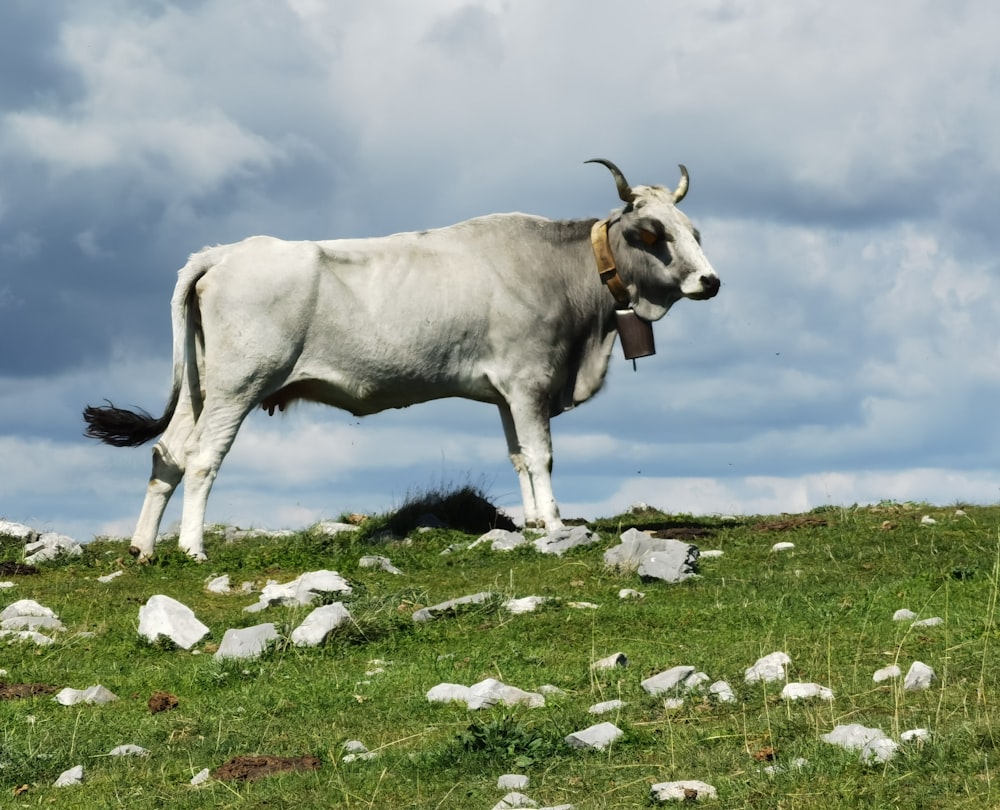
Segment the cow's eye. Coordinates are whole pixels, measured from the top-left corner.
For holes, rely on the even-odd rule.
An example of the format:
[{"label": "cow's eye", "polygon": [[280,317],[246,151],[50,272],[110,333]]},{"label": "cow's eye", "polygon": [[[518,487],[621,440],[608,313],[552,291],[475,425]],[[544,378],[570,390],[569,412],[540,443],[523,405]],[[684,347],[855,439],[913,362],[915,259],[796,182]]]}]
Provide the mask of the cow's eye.
[{"label": "cow's eye", "polygon": [[655,245],[662,241],[665,242],[673,242],[673,237],[665,232],[659,232],[643,228],[640,231],[640,238],[643,243],[649,246]]}]

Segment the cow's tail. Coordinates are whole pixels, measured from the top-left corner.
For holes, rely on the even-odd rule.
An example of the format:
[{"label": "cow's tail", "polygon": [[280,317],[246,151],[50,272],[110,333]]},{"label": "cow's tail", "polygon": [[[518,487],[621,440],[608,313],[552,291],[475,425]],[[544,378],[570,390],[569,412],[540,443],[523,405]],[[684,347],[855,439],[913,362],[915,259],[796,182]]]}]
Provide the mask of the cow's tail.
[{"label": "cow's tail", "polygon": [[143,409],[130,410],[116,407],[109,400],[106,406],[87,406],[82,413],[86,424],[85,435],[107,444],[119,447],[139,446],[161,435],[170,423],[180,398],[187,362],[196,363],[193,352],[195,320],[191,316],[196,303],[195,284],[213,264],[206,255],[211,251],[202,251],[191,258],[185,267],[180,270],[171,305],[172,330],[173,334],[172,387],[169,401],[163,415],[157,419]]}]

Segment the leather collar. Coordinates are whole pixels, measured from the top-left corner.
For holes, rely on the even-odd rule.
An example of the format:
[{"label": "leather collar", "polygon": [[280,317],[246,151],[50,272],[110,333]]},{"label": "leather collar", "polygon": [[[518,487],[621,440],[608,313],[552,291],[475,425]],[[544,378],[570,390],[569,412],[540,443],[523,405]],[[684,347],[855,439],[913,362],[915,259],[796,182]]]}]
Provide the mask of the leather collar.
[{"label": "leather collar", "polygon": [[605,284],[620,308],[624,309],[630,308],[631,302],[630,294],[618,273],[608,237],[608,229],[609,223],[607,219],[595,223],[591,231],[591,241],[600,279]]}]

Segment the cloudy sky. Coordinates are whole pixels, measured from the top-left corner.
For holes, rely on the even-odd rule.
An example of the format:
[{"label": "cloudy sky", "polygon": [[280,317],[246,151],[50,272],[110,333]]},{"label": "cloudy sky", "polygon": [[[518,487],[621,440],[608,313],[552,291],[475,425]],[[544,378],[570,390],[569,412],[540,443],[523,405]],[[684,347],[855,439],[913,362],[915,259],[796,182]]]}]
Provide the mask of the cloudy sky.
[{"label": "cloudy sky", "polygon": [[[149,449],[113,449],[82,438],[81,408],[107,399],[161,413],[169,388],[169,302],[177,269],[200,247],[262,233],[293,239],[370,236],[440,226],[489,212],[519,210],[557,218],[603,216],[618,203],[609,173],[582,161],[603,156],[618,163],[632,183],[676,184],[681,161],[693,178],[683,207],[701,229],[706,253],[724,281],[720,296],[708,302],[681,301],[656,327],[657,355],[631,367],[616,349],[607,386],[594,400],[554,420],[555,488],[566,516],[602,516],[643,501],[677,513],[770,513],[885,499],[991,503],[1000,501],[1000,226],[1000,94],[999,7],[985,0],[895,3],[864,0],[782,2],[595,0],[177,0],[6,0],[0,7],[0,516],[87,539],[97,533],[131,533],[149,473]],[[309,404],[279,418],[251,415],[219,475],[207,517],[246,526],[295,528],[348,511],[386,511],[414,492],[439,484],[473,482],[516,515],[520,501],[495,408],[449,400],[363,419]]]}]

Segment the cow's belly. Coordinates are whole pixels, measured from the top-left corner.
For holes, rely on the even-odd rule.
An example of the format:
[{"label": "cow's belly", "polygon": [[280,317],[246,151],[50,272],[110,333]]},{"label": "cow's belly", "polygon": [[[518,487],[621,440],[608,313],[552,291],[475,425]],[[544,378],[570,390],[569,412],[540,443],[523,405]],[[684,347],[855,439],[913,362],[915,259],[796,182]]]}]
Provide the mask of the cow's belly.
[{"label": "cow's belly", "polygon": [[389,409],[407,407],[414,404],[442,398],[457,397],[492,403],[500,401],[497,392],[485,379],[480,382],[464,381],[454,381],[443,384],[440,380],[433,383],[418,379],[399,379],[375,382],[369,381],[354,381],[349,385],[339,382],[308,378],[294,381],[264,398],[261,406],[271,411],[275,409],[283,410],[294,401],[302,400],[316,402],[339,408],[358,416],[373,414]]}]

